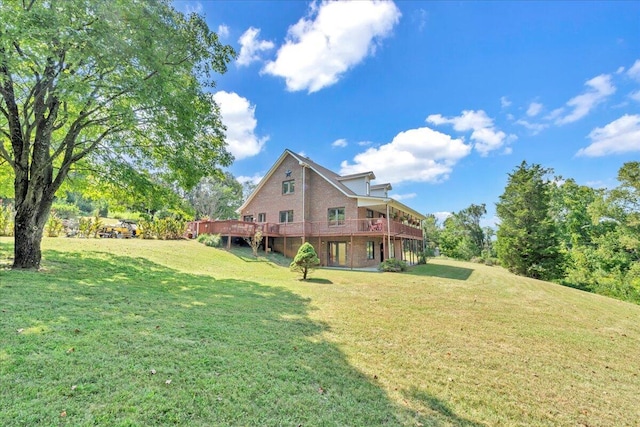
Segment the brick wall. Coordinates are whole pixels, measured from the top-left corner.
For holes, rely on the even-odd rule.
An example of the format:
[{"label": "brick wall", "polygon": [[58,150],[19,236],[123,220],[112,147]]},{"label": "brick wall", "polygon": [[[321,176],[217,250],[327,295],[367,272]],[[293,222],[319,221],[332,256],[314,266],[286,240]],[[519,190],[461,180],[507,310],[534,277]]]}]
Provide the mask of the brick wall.
[{"label": "brick wall", "polygon": [[[349,198],[320,176],[310,169],[306,167],[304,180],[306,187],[303,192],[303,171],[297,160],[288,155],[264,184],[260,190],[242,212],[241,217],[252,215],[256,220],[259,213],[266,213],[266,222],[279,223],[279,211],[294,210],[294,222],[301,222],[305,217],[307,221],[327,221],[328,208],[345,207],[345,218],[349,219],[358,217],[357,203],[355,199]],[[293,194],[282,194],[282,182],[294,179],[295,189]],[[302,215],[302,198],[304,192],[305,198],[305,216]],[[290,177],[285,176],[288,170],[292,171]]]}]

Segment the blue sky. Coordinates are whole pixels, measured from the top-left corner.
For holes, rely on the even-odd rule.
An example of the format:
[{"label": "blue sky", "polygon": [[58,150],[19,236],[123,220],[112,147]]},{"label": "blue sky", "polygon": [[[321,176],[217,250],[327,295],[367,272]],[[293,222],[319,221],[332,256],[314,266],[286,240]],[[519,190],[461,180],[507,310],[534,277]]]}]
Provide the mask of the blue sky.
[{"label": "blue sky", "polygon": [[230,170],[238,179],[260,179],[286,148],[303,154],[326,167],[343,174],[373,170],[379,183],[392,182],[392,196],[422,213],[457,212],[472,203],[487,203],[486,225],[494,222],[495,203],[504,189],[508,174],[524,160],[554,169],[557,174],[594,187],[615,187],[617,171],[624,162],[640,159],[640,2],[435,2],[405,1],[394,2],[210,1],[174,1],[178,10],[200,12],[224,43],[232,45],[239,54],[213,92],[226,125],[229,149],[237,158]]}]

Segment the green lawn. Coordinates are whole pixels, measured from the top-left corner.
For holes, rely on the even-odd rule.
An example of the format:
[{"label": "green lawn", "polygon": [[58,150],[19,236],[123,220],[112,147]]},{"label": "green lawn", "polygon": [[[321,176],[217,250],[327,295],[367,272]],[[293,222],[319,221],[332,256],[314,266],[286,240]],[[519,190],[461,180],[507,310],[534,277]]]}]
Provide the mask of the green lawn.
[{"label": "green lawn", "polygon": [[[499,268],[436,259],[405,274],[316,270],[310,282],[302,282],[277,259],[255,259],[246,251],[225,252],[190,241],[105,240],[45,239],[43,272],[0,271],[0,426],[108,425],[119,426],[176,424],[194,426],[228,425],[341,426],[412,425],[417,426],[570,425],[575,426],[636,425],[640,417],[640,307],[549,283],[517,277]],[[0,263],[9,266],[12,249],[11,239],[1,238]]]}]

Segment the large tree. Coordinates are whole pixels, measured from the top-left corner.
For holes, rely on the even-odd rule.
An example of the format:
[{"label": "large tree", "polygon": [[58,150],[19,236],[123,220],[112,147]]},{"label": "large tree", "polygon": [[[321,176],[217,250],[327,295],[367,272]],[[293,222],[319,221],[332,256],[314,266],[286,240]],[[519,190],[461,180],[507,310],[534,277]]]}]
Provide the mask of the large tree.
[{"label": "large tree", "polygon": [[235,211],[241,206],[243,199],[243,187],[230,172],[226,172],[222,180],[217,178],[205,177],[190,191],[184,196],[196,212],[196,219],[208,218],[217,219],[236,219],[239,215]]},{"label": "large tree", "polygon": [[559,245],[554,222],[550,212],[551,195],[549,186],[553,184],[547,178],[552,171],[536,164],[530,165],[523,161],[509,176],[507,185],[497,204],[497,215],[500,220],[496,246],[498,257],[503,265],[514,273],[530,277],[547,280],[560,278],[562,270],[562,256],[559,250]]},{"label": "large tree", "polygon": [[14,268],[38,268],[41,260],[40,245],[43,231],[55,194],[78,162],[112,180],[137,182],[145,174],[188,188],[196,184],[202,176],[217,174],[219,165],[228,165],[233,159],[225,149],[223,129],[218,109],[205,88],[214,86],[213,75],[226,72],[226,66],[235,54],[231,48],[220,43],[216,34],[210,31],[203,18],[195,14],[185,16],[173,9],[169,0],[132,1],[128,0],[13,0],[0,2],[0,156],[13,170],[16,214]]},{"label": "large tree", "polygon": [[485,204],[478,205],[472,204],[470,206],[456,213],[454,213],[445,220],[443,229],[440,234],[440,247],[444,255],[454,258],[466,260],[480,256],[485,248],[487,241],[491,237],[485,235],[485,232],[480,225],[480,221],[486,213],[486,208]]}]

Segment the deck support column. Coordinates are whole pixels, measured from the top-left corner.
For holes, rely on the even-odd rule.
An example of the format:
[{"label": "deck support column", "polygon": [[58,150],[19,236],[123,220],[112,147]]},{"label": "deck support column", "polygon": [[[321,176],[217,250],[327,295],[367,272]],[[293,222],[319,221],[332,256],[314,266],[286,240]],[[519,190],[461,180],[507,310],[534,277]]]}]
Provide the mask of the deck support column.
[{"label": "deck support column", "polygon": [[350,255],[349,253],[350,261],[350,267],[352,271],[353,269],[353,234],[351,234],[350,239]]}]

